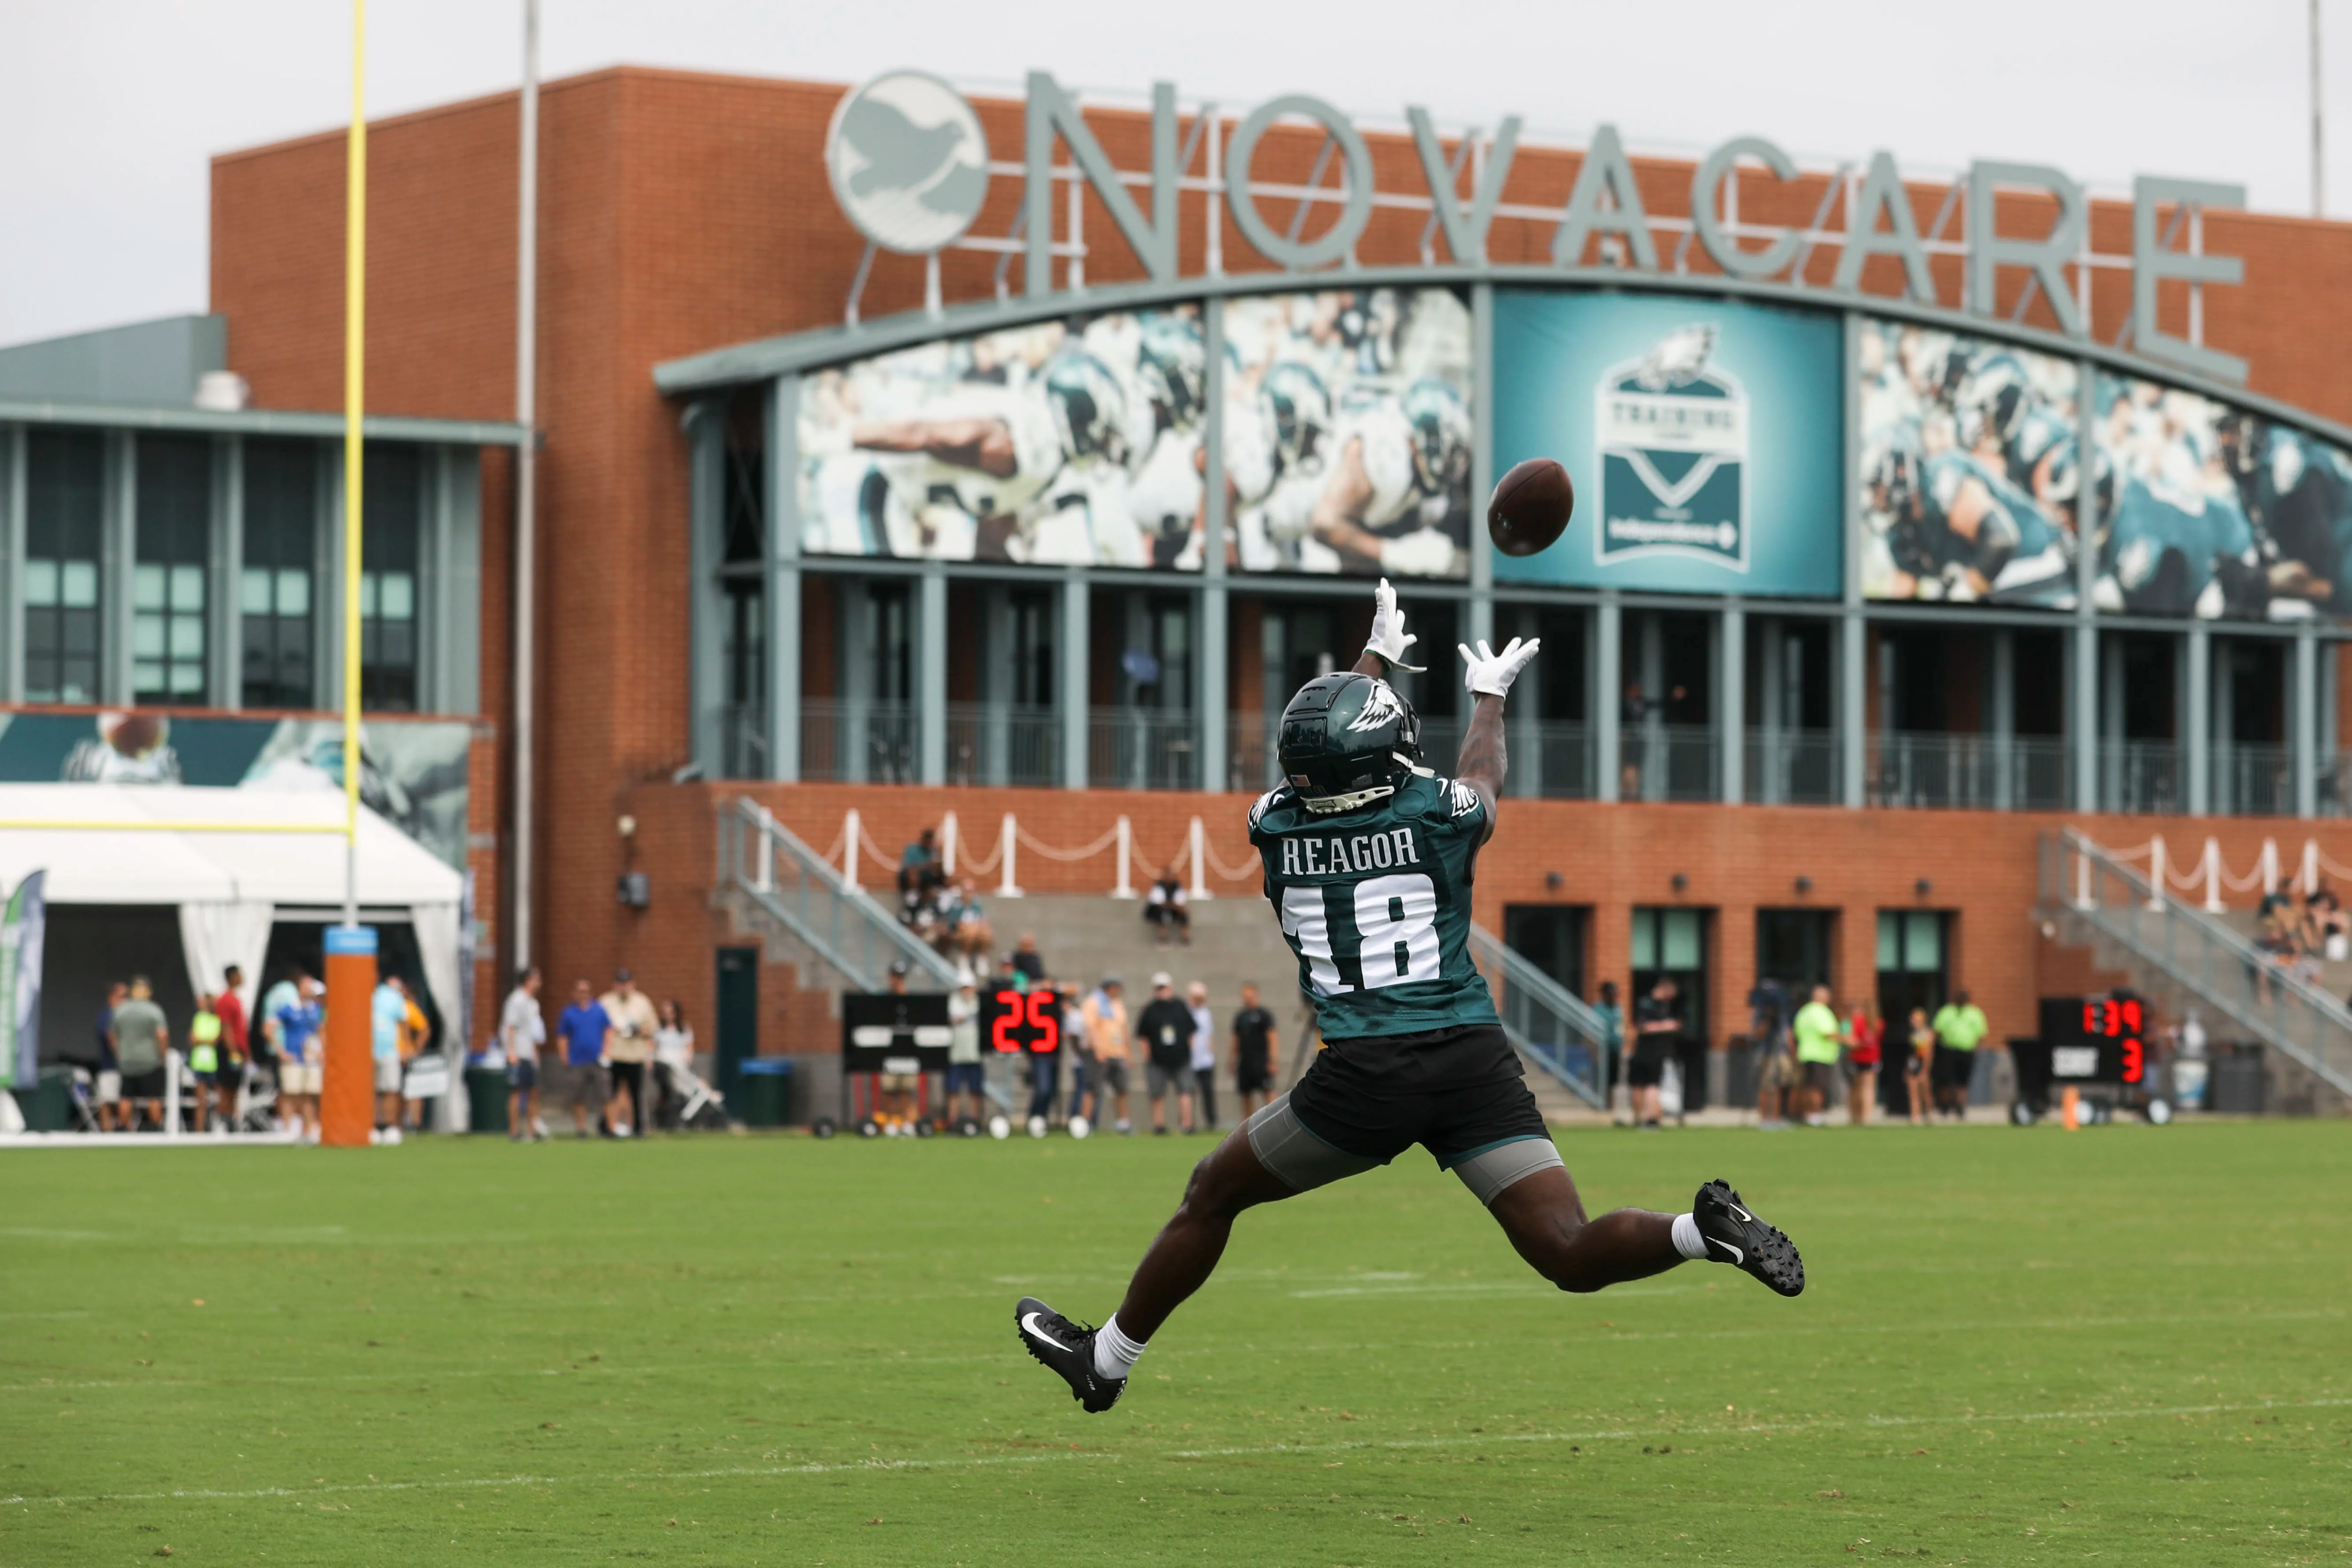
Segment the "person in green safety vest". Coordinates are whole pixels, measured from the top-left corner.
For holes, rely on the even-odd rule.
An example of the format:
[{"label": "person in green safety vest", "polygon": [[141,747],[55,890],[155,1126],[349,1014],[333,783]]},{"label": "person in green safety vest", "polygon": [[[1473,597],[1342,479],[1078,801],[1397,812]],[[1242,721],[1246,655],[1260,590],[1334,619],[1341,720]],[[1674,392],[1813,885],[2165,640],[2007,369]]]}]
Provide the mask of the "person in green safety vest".
[{"label": "person in green safety vest", "polygon": [[1930,1025],[1936,1038],[1932,1079],[1937,1110],[1955,1119],[1964,1117],[1978,1048],[1990,1029],[1985,1014],[1971,1002],[1969,991],[1961,990],[1935,1014]]}]

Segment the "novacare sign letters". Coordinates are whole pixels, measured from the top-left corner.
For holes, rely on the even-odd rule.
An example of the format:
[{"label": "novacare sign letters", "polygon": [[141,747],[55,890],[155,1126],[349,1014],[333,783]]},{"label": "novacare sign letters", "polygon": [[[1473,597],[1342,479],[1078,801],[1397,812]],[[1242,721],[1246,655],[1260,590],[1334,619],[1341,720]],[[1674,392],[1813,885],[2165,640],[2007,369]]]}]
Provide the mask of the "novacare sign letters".
[{"label": "novacare sign letters", "polygon": [[[2089,201],[2083,186],[2053,166],[1978,162],[1924,230],[1890,153],[1874,152],[1864,170],[1837,170],[1809,228],[1736,222],[1724,216],[1725,188],[1735,167],[1755,164],[1784,182],[1801,177],[1797,164],[1769,139],[1738,136],[1708,152],[1693,171],[1689,217],[1649,216],[1616,127],[1598,128],[1564,202],[1548,207],[1503,202],[1522,121],[1506,116],[1491,135],[1457,138],[1453,157],[1423,108],[1404,111],[1422,180],[1413,190],[1377,190],[1370,148],[1350,117],[1320,98],[1289,93],[1262,103],[1202,147],[1202,113],[1192,113],[1187,135],[1172,83],[1154,84],[1149,172],[1117,169],[1087,123],[1075,97],[1045,71],[1028,76],[1022,163],[1026,192],[1012,234],[988,239],[966,234],[984,198],[989,158],[978,118],[953,87],[928,73],[898,70],[845,95],[827,142],[828,174],[845,215],[878,247],[919,255],[950,247],[1020,253],[1030,298],[1053,293],[1052,258],[1070,251],[1055,239],[1057,148],[1070,159],[1059,175],[1090,188],[1153,283],[1179,280],[1179,188],[1222,195],[1223,214],[1260,255],[1294,272],[1346,263],[1378,204],[1429,213],[1428,259],[1437,233],[1458,265],[1484,266],[1488,233],[1497,221],[1549,225],[1553,265],[1580,268],[1594,240],[1626,272],[1681,270],[1682,252],[1662,258],[1656,236],[1682,232],[1732,279],[1804,285],[1801,268],[1817,245],[1838,249],[1831,291],[1858,296],[1864,264],[1875,255],[1900,261],[1908,300],[1993,316],[1999,274],[2021,268],[2064,334],[2087,340],[2090,279],[2099,269],[2131,273],[2131,341],[2139,353],[2225,383],[2243,384],[2245,361],[2158,330],[2158,285],[2235,286],[2243,279],[2240,258],[2174,248],[2189,212],[2244,205],[2243,186],[2147,176],[2135,180],[2133,244],[2129,258],[2095,255],[2089,245]],[[1304,121],[1324,133],[1313,202],[1338,207],[1338,216],[1311,238],[1269,222],[1261,202],[1296,203],[1303,188],[1253,181],[1253,164],[1266,133],[1282,121]],[[1993,218],[2000,189],[2047,198],[2056,216],[2042,234],[2001,234]],[[1928,263],[1931,254],[1963,258],[1964,299],[1939,300]],[[1321,171],[1334,163],[1338,185],[1320,185]],[[1945,238],[1958,206],[1961,238]],[[1466,167],[1473,187],[1466,202],[1459,192]]]}]

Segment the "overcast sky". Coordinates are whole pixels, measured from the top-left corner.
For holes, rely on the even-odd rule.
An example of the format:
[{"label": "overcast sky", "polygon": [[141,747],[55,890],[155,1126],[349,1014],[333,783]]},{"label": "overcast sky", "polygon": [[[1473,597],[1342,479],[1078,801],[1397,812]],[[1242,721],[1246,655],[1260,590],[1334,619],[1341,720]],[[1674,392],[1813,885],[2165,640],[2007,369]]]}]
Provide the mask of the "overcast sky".
[{"label": "overcast sky", "polygon": [[[1822,0],[1779,5],[1696,0],[1659,6],[1554,0],[1469,0],[1468,5],[1185,0],[1164,31],[1129,24],[1144,7],[1087,0],[800,5],[764,0],[543,0],[543,68],[550,78],[623,62],[846,81],[901,64],[930,68],[969,85],[1013,84],[1034,66],[1073,84],[1136,92],[1164,74],[1183,92],[1244,107],[1282,90],[1307,90],[1366,116],[1394,119],[1410,101],[1456,122],[1518,111],[1533,134],[1580,142],[1594,124],[1613,121],[1635,150],[1700,149],[1733,133],[1765,133],[1809,163],[1889,149],[1909,168],[1948,171],[1980,156],[2049,162],[2109,193],[2146,172],[2242,182],[2255,208],[2303,214],[2310,205],[2305,0],[1974,0],[1967,5]],[[0,0],[0,331],[5,343],[205,306],[208,159],[213,153],[336,126],[348,115],[348,6],[342,0]],[[395,112],[513,86],[520,70],[520,0],[372,0],[370,112]],[[2352,121],[2352,0],[2321,0],[2333,60],[2326,75],[2330,121]],[[2332,130],[2328,210],[2352,216],[2352,143]]]}]

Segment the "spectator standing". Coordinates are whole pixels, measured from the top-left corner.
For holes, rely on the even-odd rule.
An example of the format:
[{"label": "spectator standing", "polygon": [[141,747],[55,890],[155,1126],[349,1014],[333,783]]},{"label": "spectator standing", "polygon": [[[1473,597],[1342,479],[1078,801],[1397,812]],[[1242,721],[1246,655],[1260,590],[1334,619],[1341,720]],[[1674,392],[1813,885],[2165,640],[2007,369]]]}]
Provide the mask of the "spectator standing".
[{"label": "spectator standing", "polygon": [[501,1008],[499,1037],[508,1066],[509,1141],[542,1140],[545,1134],[539,1124],[540,1047],[546,1040],[546,1026],[537,997],[543,981],[537,966],[527,966],[519,975]]},{"label": "spectator standing", "polygon": [[[1625,1046],[1625,1019],[1615,981],[1604,981],[1599,985],[1594,1011],[1602,1025],[1601,1060],[1597,1066],[1604,1079],[1612,1079],[1619,1070]],[[1604,1100],[1614,1084],[1604,1082]]]},{"label": "spectator standing", "polygon": [[604,1061],[612,1028],[610,1017],[597,1000],[588,981],[583,977],[575,982],[571,1003],[558,1018],[557,1032],[564,1046],[564,1069],[558,1094],[558,1109],[568,1105],[572,1111],[578,1138],[587,1139],[592,1113],[601,1128],[606,1096]]},{"label": "spectator standing", "polygon": [[[194,1131],[201,1134],[207,1130],[208,1106],[222,1078],[221,1022],[211,996],[199,993],[188,1033],[187,1066],[194,1083],[192,1106]],[[224,1121],[219,1130],[227,1131]]]},{"label": "spectator standing", "polygon": [[1202,1130],[1214,1130],[1218,1124],[1214,1093],[1215,1061],[1213,1023],[1205,984],[1195,981],[1187,987],[1187,1009],[1192,1022],[1190,1067],[1200,1111],[1195,1125]]},{"label": "spectator standing", "polygon": [[655,1036],[655,1075],[662,1101],[656,1125],[682,1126],[678,1110],[687,1098],[687,1084],[692,1077],[696,1040],[694,1031],[684,1016],[682,1004],[674,998],[664,1001],[657,1013],[658,1025]]},{"label": "spectator standing", "polygon": [[[922,1072],[899,1073],[885,1071],[877,1075],[879,1102],[877,1121],[886,1131],[913,1133],[917,1090],[923,1081]],[[889,994],[905,994],[908,990],[910,969],[907,960],[893,961],[887,971],[887,988]]]},{"label": "spectator standing", "polygon": [[1171,975],[1162,971],[1151,976],[1152,996],[1137,1020],[1135,1037],[1145,1045],[1147,1082],[1154,1135],[1167,1135],[1165,1099],[1172,1092],[1177,1100],[1181,1124],[1187,1134],[1192,1131],[1193,1107],[1190,1089],[1192,1015],[1176,996]]},{"label": "spectator standing", "polygon": [[1635,1126],[1654,1129],[1661,1126],[1659,1087],[1665,1066],[1683,1030],[1678,1013],[1678,985],[1670,976],[1659,975],[1649,994],[1636,1003],[1634,1033],[1628,1047],[1625,1079],[1631,1091]]},{"label": "spectator standing", "polygon": [[152,1000],[148,978],[139,974],[130,981],[127,998],[112,1011],[110,1029],[114,1054],[121,1075],[121,1091],[131,1131],[138,1130],[141,1106],[158,1129],[163,1127],[163,1101],[165,1091],[166,1052],[170,1045],[169,1027],[162,1010]]},{"label": "spectator standing", "polygon": [[402,1079],[400,1038],[408,1006],[395,977],[385,973],[373,994],[371,1001],[371,1041],[376,1110],[371,1143],[398,1143],[401,1121],[400,1096]]},{"label": "spectator standing", "polygon": [[290,1098],[291,1128],[303,1142],[315,1143],[320,1141],[319,1101],[323,1079],[322,991],[307,971],[297,965],[290,972],[286,998],[275,1016],[278,1050],[279,1103],[284,1108]]},{"label": "spectator standing", "polygon": [[1234,1072],[1241,1121],[1246,1121],[1269,1098],[1277,1031],[1275,1016],[1260,1005],[1258,987],[1245,982],[1240,989],[1240,1007],[1232,1019]]},{"label": "spectator standing", "polygon": [[214,1002],[214,1010],[220,1021],[223,1060],[220,1078],[215,1086],[218,1120],[234,1130],[237,1113],[236,1109],[251,1055],[247,1017],[241,994],[244,978],[240,966],[232,964],[225,970],[223,986]]},{"label": "spectator standing", "polygon": [[1144,918],[1152,930],[1155,942],[1161,946],[1176,941],[1190,945],[1188,894],[1172,864],[1162,871],[1148,890],[1143,913]]},{"label": "spectator standing", "polygon": [[1832,989],[1826,984],[1814,985],[1806,1003],[1799,1008],[1791,1025],[1797,1059],[1801,1076],[1799,1111],[1804,1125],[1818,1127],[1825,1124],[1825,1109],[1836,1093],[1842,1028],[1831,1004]]},{"label": "spectator standing", "polygon": [[1118,975],[1107,975],[1096,992],[1084,1003],[1085,1032],[1092,1058],[1092,1122],[1100,1124],[1101,1100],[1106,1091],[1112,1096],[1116,1112],[1116,1130],[1123,1135],[1131,1135],[1128,1035],[1129,1022]]},{"label": "spectator standing", "polygon": [[1750,1036],[1756,1060],[1759,1128],[1771,1129],[1785,1125],[1790,1110],[1790,1101],[1795,1090],[1796,1068],[1790,1055],[1787,1026],[1790,1011],[1788,992],[1780,982],[1768,976],[1759,979],[1748,996],[1751,1013]]},{"label": "spectator standing", "polygon": [[433,1045],[432,1026],[420,1003],[415,988],[405,977],[395,977],[394,984],[404,1002],[404,1015],[398,1036],[398,1053],[404,1077],[404,1089],[396,1110],[399,1114],[394,1123],[393,1143],[401,1141],[397,1135],[403,1120],[411,1132],[422,1131],[423,1100],[405,1097],[404,1085],[406,1067]]},{"label": "spectator standing", "polygon": [[114,1046],[113,1017],[116,1011],[128,1000],[129,989],[125,983],[111,983],[95,1022],[96,1067],[94,1070],[94,1086],[100,1131],[111,1132],[121,1128],[123,1121],[121,1068]]},{"label": "spectator standing", "polygon": [[1874,1002],[1866,997],[1851,1011],[1845,1033],[1852,1075],[1849,1089],[1849,1110],[1852,1126],[1867,1126],[1876,1092],[1885,1028]]},{"label": "spectator standing", "polygon": [[982,1057],[979,1019],[980,1005],[976,982],[967,974],[948,999],[950,1038],[945,1084],[946,1113],[951,1123],[961,1114],[978,1121],[982,1114],[984,1077]]},{"label": "spectator standing", "polygon": [[1085,1130],[1095,1112],[1089,1100],[1091,1090],[1090,1067],[1092,1059],[1084,997],[1080,987],[1074,982],[1065,982],[1060,988],[1062,1010],[1062,1054],[1068,1058],[1070,1079],[1068,1107],[1069,1120]]},{"label": "spectator standing", "polygon": [[1037,939],[1034,931],[1023,931],[1009,962],[1011,969],[1033,982],[1045,980],[1049,972],[1037,944]]},{"label": "spectator standing", "polygon": [[1977,1051],[1990,1028],[1985,1014],[1971,1002],[1969,992],[1963,990],[1936,1013],[1930,1024],[1937,1040],[1934,1060],[1934,1082],[1937,1109],[1954,1119],[1964,1119]]},{"label": "spectator standing", "polygon": [[608,1120],[614,1136],[625,1139],[642,1128],[647,1065],[654,1058],[654,1037],[659,1022],[650,999],[635,985],[630,969],[617,969],[614,987],[599,1000],[612,1030],[606,1055],[611,1072],[610,1104],[614,1109]]},{"label": "spectator standing", "polygon": [[1931,1067],[1936,1037],[1925,1007],[1915,1007],[1910,1011],[1907,1026],[1907,1048],[1905,1068],[1905,1084],[1910,1121],[1914,1126],[1924,1125],[1931,1104]]}]

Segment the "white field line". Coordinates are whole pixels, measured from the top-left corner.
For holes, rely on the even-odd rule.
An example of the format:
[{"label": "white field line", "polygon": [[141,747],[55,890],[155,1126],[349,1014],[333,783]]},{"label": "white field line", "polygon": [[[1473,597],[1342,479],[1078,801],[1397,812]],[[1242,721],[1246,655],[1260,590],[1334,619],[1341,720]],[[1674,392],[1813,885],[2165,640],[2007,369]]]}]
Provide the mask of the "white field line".
[{"label": "white field line", "polygon": [[1515,1434],[1469,1434],[1423,1439],[1369,1440],[1315,1445],[1285,1444],[1133,1454],[1107,1450],[940,1458],[885,1458],[757,1467],[732,1467],[685,1472],[628,1472],[587,1476],[517,1476],[414,1481],[325,1484],[306,1488],[271,1487],[245,1489],[184,1489],[157,1492],[0,1498],[0,1507],[65,1506],[105,1502],[299,1499],[341,1494],[492,1489],[579,1484],[673,1483],[718,1479],[772,1478],[868,1471],[888,1473],[1083,1460],[1139,1461],[1289,1456],[1313,1453],[1404,1451],[1508,1443],[1549,1443],[1628,1439],[1647,1436],[1680,1437],[2039,1422],[2105,1421],[2352,1406],[2352,1397],[2120,1409],[1966,1414],[1918,1416],[1871,1416],[1789,1424],[1692,1426]]},{"label": "white field line", "polygon": [[[684,1363],[596,1363],[555,1367],[427,1365],[346,1373],[224,1373],[213,1376],[98,1379],[0,1384],[0,1394],[128,1389],[357,1383],[397,1383],[453,1373],[468,1377],[665,1376],[683,1372],[709,1371],[709,1362]],[[1606,1342],[1772,1338],[1896,1333],[1913,1335],[2026,1331],[2045,1331],[2192,1323],[2259,1323],[2343,1319],[2347,1308],[2303,1310],[2064,1319],[1909,1324],[1842,1324],[1687,1331],[1599,1331]],[[1475,1350],[1493,1347],[1491,1341],[1284,1345],[1277,1353],[1354,1354],[1389,1351]],[[994,1352],[914,1357],[875,1352],[855,1359],[866,1371],[899,1366],[985,1363],[1004,1358]],[[1168,1348],[1159,1360],[1212,1357],[1223,1362],[1255,1345]],[[779,1357],[772,1369],[780,1373],[814,1364],[844,1363],[851,1358],[835,1355],[825,1357]]]}]

